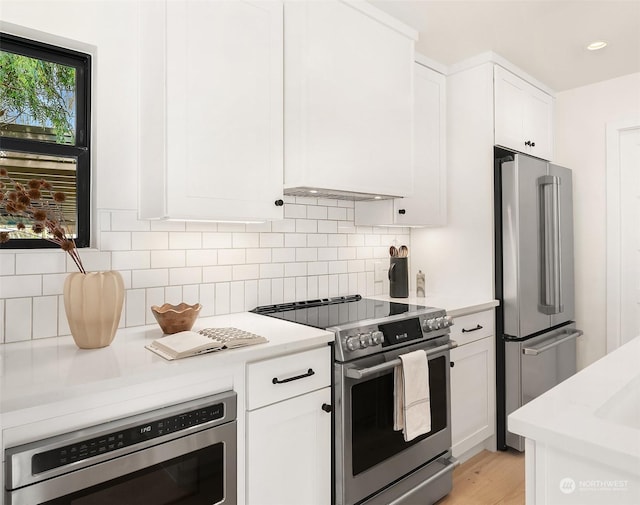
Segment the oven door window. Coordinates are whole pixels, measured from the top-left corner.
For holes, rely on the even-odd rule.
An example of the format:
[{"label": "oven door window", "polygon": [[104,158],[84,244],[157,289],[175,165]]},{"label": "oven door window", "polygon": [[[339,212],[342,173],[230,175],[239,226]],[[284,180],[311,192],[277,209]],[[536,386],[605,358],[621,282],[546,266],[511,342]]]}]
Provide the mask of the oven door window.
[{"label": "oven door window", "polygon": [[431,435],[446,428],[447,424],[447,397],[446,370],[447,362],[444,356],[429,360],[429,372],[431,431],[406,443],[402,431],[393,431],[394,387],[394,376],[393,371],[369,380],[360,380],[353,385],[351,390],[352,440],[352,470],[354,476],[380,463],[427,438]]},{"label": "oven door window", "polygon": [[224,443],[218,443],[213,445],[118,478],[44,503],[42,505],[137,505],[143,504],[166,505],[211,505],[221,502],[224,497]]}]

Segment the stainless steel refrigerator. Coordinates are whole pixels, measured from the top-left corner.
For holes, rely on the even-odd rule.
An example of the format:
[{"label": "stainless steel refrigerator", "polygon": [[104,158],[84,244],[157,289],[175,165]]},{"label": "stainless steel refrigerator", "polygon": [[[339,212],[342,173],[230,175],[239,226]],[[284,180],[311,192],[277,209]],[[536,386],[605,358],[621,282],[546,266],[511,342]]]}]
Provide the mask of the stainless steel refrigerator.
[{"label": "stainless steel refrigerator", "polygon": [[501,302],[497,324],[499,338],[497,344],[498,444],[524,451],[524,439],[507,430],[506,417],[513,411],[575,373],[576,369],[576,339],[583,333],[576,329],[574,318],[574,302],[572,176],[571,170],[523,154],[509,153],[496,149],[501,156],[496,161],[496,294]]}]

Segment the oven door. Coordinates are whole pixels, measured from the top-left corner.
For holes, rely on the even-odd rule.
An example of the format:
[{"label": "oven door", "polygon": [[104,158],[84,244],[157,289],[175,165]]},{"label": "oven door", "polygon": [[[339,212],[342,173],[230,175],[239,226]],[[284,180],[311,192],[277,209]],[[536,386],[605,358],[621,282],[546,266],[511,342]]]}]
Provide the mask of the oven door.
[{"label": "oven door", "polygon": [[193,505],[236,504],[236,421],[221,425],[74,471],[11,491],[5,491],[5,505],[133,505],[146,504],[163,505],[176,504]]},{"label": "oven door", "polygon": [[[451,448],[450,409],[450,364],[449,351],[455,344],[443,339],[404,347],[344,364],[335,363],[336,400],[336,502],[340,505],[354,504],[381,490],[407,474],[433,460]],[[430,432],[406,443],[402,431],[394,431],[394,363],[400,355],[419,349],[425,350],[428,356],[431,424],[432,428]]]}]

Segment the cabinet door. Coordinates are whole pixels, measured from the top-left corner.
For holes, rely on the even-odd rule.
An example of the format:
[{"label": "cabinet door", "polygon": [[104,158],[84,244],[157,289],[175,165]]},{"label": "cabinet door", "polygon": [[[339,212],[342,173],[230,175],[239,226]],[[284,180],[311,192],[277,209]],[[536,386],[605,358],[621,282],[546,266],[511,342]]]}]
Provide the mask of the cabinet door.
[{"label": "cabinet door", "polygon": [[246,487],[247,505],[325,505],[331,502],[331,414],[322,410],[322,406],[331,402],[330,386],[320,390],[252,411],[247,413],[247,464]]},{"label": "cabinet door", "polygon": [[288,2],[285,6],[285,174],[285,188],[309,187],[399,196],[407,196],[412,190],[412,119],[414,40],[380,20],[383,13],[363,2],[344,2],[328,0],[319,2]]},{"label": "cabinet door", "polygon": [[[154,149],[166,157],[162,165],[142,171],[150,180],[153,171],[166,182],[162,191],[147,190],[147,180],[141,180],[142,205],[141,214],[145,214],[145,200],[153,207],[153,200],[166,200],[162,214],[148,217],[187,219],[242,220],[261,220],[282,218],[282,208],[273,203],[282,197],[283,165],[283,80],[283,43],[282,2],[263,2],[235,1],[208,2],[191,0],[179,0],[166,2],[166,52],[165,69],[156,76],[166,81],[165,94],[155,107],[165,106],[165,114],[160,125],[151,125],[140,136],[158,129],[166,138],[147,137],[148,149]],[[163,22],[154,27],[155,31],[165,30]],[[155,47],[156,52],[163,53],[163,47]],[[141,117],[142,129],[147,118]]]},{"label": "cabinet door", "polygon": [[446,79],[444,75],[420,64],[415,62],[414,71],[414,181],[413,196],[392,200],[355,202],[355,225],[444,226],[446,223]]},{"label": "cabinet door", "polygon": [[456,348],[451,351],[451,360],[454,364],[451,373],[451,418],[453,454],[456,458],[473,447],[491,437],[495,432],[495,361],[494,338],[488,337]]},{"label": "cabinet door", "polygon": [[553,98],[543,91],[535,87],[503,68],[496,66],[494,71],[495,111],[495,144],[509,148],[547,160],[552,160],[553,142]]}]

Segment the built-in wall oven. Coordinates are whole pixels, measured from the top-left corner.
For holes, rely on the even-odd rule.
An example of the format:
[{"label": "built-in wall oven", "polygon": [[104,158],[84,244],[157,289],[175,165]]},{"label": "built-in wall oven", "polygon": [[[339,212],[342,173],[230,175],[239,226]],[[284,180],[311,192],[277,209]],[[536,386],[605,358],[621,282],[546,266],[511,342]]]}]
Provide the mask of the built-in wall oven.
[{"label": "built-in wall oven", "polygon": [[236,414],[236,393],[226,392],[78,431],[15,447],[7,448],[5,452],[5,505],[107,505],[173,504],[192,505],[235,504],[237,499]]},{"label": "built-in wall oven", "polygon": [[[416,505],[428,505],[448,494],[452,485],[452,471],[457,462],[451,457],[450,393],[450,349],[456,345],[449,338],[451,320],[444,310],[390,301],[369,299],[353,296],[256,308],[256,312],[333,331],[335,335],[334,350],[333,418],[334,426],[334,500],[337,505]],[[399,355],[422,349],[427,354],[430,401],[431,431],[406,443],[402,431],[394,431],[394,370],[400,362]]]}]

